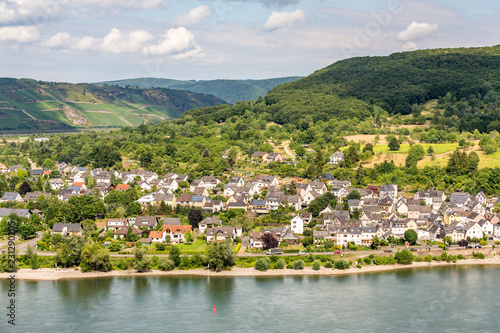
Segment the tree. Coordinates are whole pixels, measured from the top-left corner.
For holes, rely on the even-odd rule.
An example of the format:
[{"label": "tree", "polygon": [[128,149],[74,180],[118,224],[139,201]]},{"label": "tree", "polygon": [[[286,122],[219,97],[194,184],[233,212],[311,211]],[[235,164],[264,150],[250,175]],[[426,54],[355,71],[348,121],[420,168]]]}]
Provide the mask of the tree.
[{"label": "tree", "polygon": [[463,175],[469,172],[469,162],[467,154],[457,149],[456,151],[451,154],[450,155],[446,169],[449,174],[454,175],[459,175],[457,176]]},{"label": "tree", "polygon": [[334,268],[337,269],[341,270],[348,269],[350,265],[349,264],[346,260],[342,259],[340,260],[335,261]]},{"label": "tree", "polygon": [[256,269],[260,271],[266,271],[270,268],[271,260],[267,257],[262,257],[264,258],[260,258],[256,261],[254,266],[255,268]]},{"label": "tree", "polygon": [[348,150],[344,157],[343,161],[341,162],[341,166],[346,167],[348,168],[353,167],[359,162],[360,158],[358,149],[356,145],[351,145]]},{"label": "tree", "polygon": [[263,249],[265,250],[273,248],[278,247],[279,243],[279,241],[275,238],[273,234],[269,232],[267,232],[262,235],[262,239]]},{"label": "tree", "polygon": [[380,241],[377,235],[375,235],[374,237],[373,235],[372,241],[370,247],[372,249],[377,250],[380,245]]},{"label": "tree", "polygon": [[399,251],[395,254],[395,258],[399,264],[408,265],[412,263],[414,259],[414,257],[413,253],[406,249],[405,250]]},{"label": "tree", "polygon": [[35,235],[36,231],[36,229],[34,225],[30,222],[25,222],[20,225],[17,230],[19,235],[22,239],[26,239],[30,238]]},{"label": "tree", "polygon": [[352,191],[348,194],[346,198],[348,199],[346,200],[359,200],[361,199],[361,195],[358,190],[354,190]]},{"label": "tree", "polygon": [[213,242],[208,245],[207,258],[207,262],[210,269],[219,272],[225,269],[232,267],[234,264],[236,256],[228,240],[220,242]]},{"label": "tree", "polygon": [[297,260],[296,259],[293,263],[293,269],[296,270],[300,270],[304,269],[305,264],[303,260],[301,259]]},{"label": "tree", "polygon": [[416,231],[412,229],[409,229],[405,231],[404,235],[404,239],[410,243],[412,245],[416,243],[418,239],[418,235]]},{"label": "tree", "polygon": [[[137,216],[141,214],[142,214],[142,208],[140,203],[135,201],[132,201],[127,207],[127,216]],[[163,204],[163,201],[162,202]]]},{"label": "tree", "polygon": [[192,208],[194,209],[190,209],[188,213],[188,220],[191,225],[192,225],[193,229],[198,228],[198,224],[203,220],[203,216],[201,210]]},{"label": "tree", "polygon": [[31,269],[35,270],[39,268],[40,266],[38,256],[38,254],[36,253],[31,245],[28,245],[26,252],[26,257]]},{"label": "tree", "polygon": [[193,238],[192,234],[190,230],[186,231],[186,232],[184,236],[186,242],[189,243],[193,242],[194,239]]},{"label": "tree", "polygon": [[295,150],[295,152],[297,156],[301,156],[301,157],[306,154],[307,151],[306,150],[302,145],[299,145]]},{"label": "tree", "polygon": [[127,230],[126,239],[129,242],[135,242],[139,239],[139,235],[136,234],[133,230],[132,226],[129,226]]},{"label": "tree", "polygon": [[27,193],[32,191],[30,184],[28,182],[24,181],[20,186],[19,189],[19,193],[22,197],[23,196]]},{"label": "tree", "polygon": [[158,264],[159,269],[163,271],[170,271],[174,269],[175,267],[175,266],[174,262],[170,259],[163,257],[159,259]]},{"label": "tree", "polygon": [[81,255],[81,261],[80,266],[83,272],[96,271],[102,271],[106,272],[111,270],[112,264],[109,250],[103,248],[97,243],[87,243],[83,248]]},{"label": "tree", "polygon": [[254,224],[254,222],[252,219],[251,220],[247,214],[243,214],[245,215],[240,215],[233,218],[229,220],[229,225],[234,226],[241,226],[243,230],[243,231],[248,232],[251,230]]},{"label": "tree", "polygon": [[431,146],[429,146],[428,150],[427,148],[427,153],[428,155],[433,156],[435,152],[434,153],[434,148]]},{"label": "tree", "polygon": [[400,145],[399,142],[396,137],[392,137],[389,142],[388,144],[388,148],[392,151],[396,151],[400,149]]},{"label": "tree", "polygon": [[449,245],[451,245],[453,241],[451,237],[451,236],[448,235],[443,238],[443,242]]},{"label": "tree", "polygon": [[180,265],[181,261],[181,252],[179,248],[177,246],[173,245],[170,248],[169,253],[169,257],[172,262],[173,262],[175,267],[177,267]]},{"label": "tree", "polygon": [[463,239],[459,241],[458,240],[458,245],[465,248],[468,246],[469,242],[467,240]]},{"label": "tree", "polygon": [[146,248],[142,247],[136,247],[134,250],[135,259],[134,268],[137,272],[144,272],[150,270],[152,266],[152,260],[151,258],[146,256]]}]

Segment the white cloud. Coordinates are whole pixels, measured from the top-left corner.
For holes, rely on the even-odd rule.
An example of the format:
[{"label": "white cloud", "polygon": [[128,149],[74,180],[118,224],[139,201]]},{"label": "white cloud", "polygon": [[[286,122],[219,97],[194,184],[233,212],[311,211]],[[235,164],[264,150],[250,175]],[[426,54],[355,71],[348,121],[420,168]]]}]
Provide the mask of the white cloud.
[{"label": "white cloud", "polygon": [[60,32],[52,36],[47,40],[42,43],[42,46],[46,46],[47,47],[52,48],[60,46],[65,45],[69,42],[70,38],[71,37],[69,33],[65,32]]},{"label": "white cloud", "polygon": [[33,26],[13,26],[9,27],[4,27],[0,28],[0,42],[11,41],[9,42],[27,43],[34,42],[40,39],[40,34],[37,28]]},{"label": "white cloud", "polygon": [[418,49],[418,48],[417,44],[411,41],[408,41],[402,46],[402,50],[405,51],[412,51]]},{"label": "white cloud", "polygon": [[129,1],[118,0],[70,0],[68,4],[69,6],[76,7],[96,8],[120,10],[133,9],[138,10],[136,9],[144,10],[162,7],[164,2],[161,0],[127,0]]},{"label": "white cloud", "polygon": [[103,42],[100,49],[105,52],[118,54],[123,53],[131,53],[139,51],[143,46],[147,42],[154,38],[147,31],[141,30],[131,32],[126,36],[122,34],[120,30],[113,28],[111,32],[106,36],[104,37]]},{"label": "white cloud", "polygon": [[410,41],[422,38],[427,36],[438,30],[438,24],[433,24],[423,23],[411,22],[405,30],[401,31],[397,36],[398,40],[405,41]]},{"label": "white cloud", "polygon": [[279,29],[291,27],[293,24],[301,22],[305,20],[305,15],[304,10],[298,9],[293,12],[279,12],[273,11],[272,13],[266,22],[264,26],[267,31],[273,31]]},{"label": "white cloud", "polygon": [[98,47],[100,43],[98,39],[91,37],[87,36],[82,38],[75,44],[73,48],[77,50],[92,50],[98,48]]},{"label": "white cloud", "polygon": [[192,25],[198,23],[204,19],[209,18],[212,14],[211,10],[209,6],[199,6],[195,8],[191,10],[190,10],[188,14],[180,16],[174,20],[174,24],[179,26],[183,26]]},{"label": "white cloud", "polygon": [[142,53],[145,55],[180,55],[187,52],[192,51],[196,51],[198,49],[197,55],[201,52],[201,48],[197,45],[194,39],[194,35],[184,27],[180,27],[178,28],[172,28],[168,30],[157,45],[151,45],[144,47]]}]

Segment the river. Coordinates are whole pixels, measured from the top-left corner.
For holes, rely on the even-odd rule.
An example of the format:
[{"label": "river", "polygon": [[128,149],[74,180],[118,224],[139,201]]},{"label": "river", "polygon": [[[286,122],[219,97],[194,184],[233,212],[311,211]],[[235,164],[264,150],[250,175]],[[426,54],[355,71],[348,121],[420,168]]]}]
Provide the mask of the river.
[{"label": "river", "polygon": [[500,332],[500,299],[496,293],[500,285],[500,266],[452,266],[444,267],[409,269],[380,273],[372,273],[344,276],[313,277],[309,276],[291,277],[169,277],[111,277],[107,278],[51,281],[16,281],[16,325],[14,330],[6,323],[9,284],[5,281],[0,282],[2,317],[0,332],[14,331],[25,332],[254,332]]}]

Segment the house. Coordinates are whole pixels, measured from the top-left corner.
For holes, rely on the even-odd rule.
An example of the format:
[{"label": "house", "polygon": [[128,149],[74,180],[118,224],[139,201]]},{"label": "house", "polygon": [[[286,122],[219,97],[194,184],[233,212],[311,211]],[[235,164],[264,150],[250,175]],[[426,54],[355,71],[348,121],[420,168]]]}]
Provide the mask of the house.
[{"label": "house", "polygon": [[198,227],[199,230],[202,234],[207,228],[211,228],[215,226],[222,226],[222,220],[219,219],[215,217],[208,217],[199,222]]},{"label": "house", "polygon": [[176,198],[174,194],[172,193],[168,193],[166,194],[162,193],[158,193],[154,195],[153,200],[153,204],[161,204],[161,202],[163,202],[167,205],[171,206],[173,208],[177,207],[176,206]]},{"label": "house", "polygon": [[224,209],[224,203],[220,200],[212,200],[205,202],[205,203],[203,207],[203,211],[209,212],[213,213],[221,211]]},{"label": "house", "polygon": [[325,240],[330,239],[330,234],[328,231],[318,230],[313,230],[313,235],[314,243],[324,243]]},{"label": "house", "polygon": [[[113,238],[117,239],[120,238],[125,238],[127,235],[129,227],[120,227],[120,228],[114,231],[113,234]],[[134,226],[132,226],[132,232],[136,234],[137,236],[141,236],[142,235],[142,231]]]},{"label": "house", "polygon": [[134,223],[136,227],[145,227],[151,229],[155,228],[157,225],[157,220],[155,216],[137,216],[135,219],[135,223]]},{"label": "house", "polygon": [[262,238],[263,234],[263,232],[251,232],[250,235],[250,247],[253,248],[262,248],[263,246]]},{"label": "house", "polygon": [[332,165],[336,165],[340,163],[344,158],[344,153],[340,151],[337,151],[330,156],[330,161],[328,164]]},{"label": "house", "polygon": [[476,201],[484,205],[486,205],[487,201],[487,197],[483,191],[480,191],[475,197],[475,201]]},{"label": "house", "polygon": [[388,196],[392,198],[392,199],[396,199],[397,197],[397,184],[391,184],[389,185],[383,185],[380,187],[379,196],[381,198]]},{"label": "house", "polygon": [[123,227],[128,227],[128,221],[127,219],[113,218],[108,218],[106,222],[106,230],[116,230]]},{"label": "house", "polygon": [[168,218],[166,217],[162,219],[162,225],[181,225],[181,221],[180,218]]},{"label": "house", "polygon": [[120,184],[116,186],[116,190],[118,190],[124,192],[128,189],[132,187],[131,186],[127,184]]},{"label": "house", "polygon": [[162,230],[162,235],[163,239],[169,239],[173,243],[180,243],[185,242],[185,236],[186,232],[190,231],[191,233],[192,229],[191,225],[163,225]]},{"label": "house", "polygon": [[201,179],[203,185],[200,185],[210,190],[213,190],[217,185],[221,183],[221,180],[214,176],[203,176]]},{"label": "house", "polygon": [[22,202],[24,201],[22,197],[19,193],[15,192],[5,192],[0,200],[0,202]]},{"label": "house", "polygon": [[209,193],[206,187],[204,187],[198,186],[200,187],[195,187],[192,192],[194,192],[191,194],[198,196],[209,196]]},{"label": "house", "polygon": [[81,224],[77,223],[54,223],[53,227],[51,231],[51,234],[60,234],[64,236],[73,235],[82,235],[82,229],[83,231]]},{"label": "house", "polygon": [[450,203],[460,208],[465,206],[469,204],[472,200],[469,193],[465,192],[452,192],[450,195]]},{"label": "house", "polygon": [[219,227],[207,228],[205,233],[207,240],[207,242],[216,241],[222,241],[228,239],[232,242],[236,237],[240,237],[242,234],[242,228],[239,226],[225,226],[223,227]]},{"label": "house", "polygon": [[163,232],[161,231],[150,231],[148,238],[151,239],[151,242],[162,242],[164,241],[163,236]]},{"label": "house", "polygon": [[320,180],[324,182],[328,185],[332,185],[332,183],[335,179],[335,177],[330,173],[324,173],[320,178]]},{"label": "house", "polygon": [[467,239],[470,237],[472,239],[479,239],[483,238],[483,230],[479,224],[477,223],[469,223],[465,226],[464,231],[464,238]]},{"label": "house", "polygon": [[230,209],[242,209],[246,211],[247,209],[247,205],[243,201],[239,201],[231,202],[227,201],[229,202],[227,206],[229,210]]},{"label": "house", "polygon": [[49,184],[53,190],[58,190],[64,187],[65,185],[64,181],[60,178],[49,179]]},{"label": "house", "polygon": [[31,214],[29,210],[27,209],[18,209],[4,208],[0,208],[0,220],[5,217],[10,216],[8,215],[14,214],[22,218],[27,217],[25,218],[29,218]]},{"label": "house", "polygon": [[251,156],[252,159],[259,160],[261,162],[263,162],[267,160],[268,153],[267,152],[255,151]]},{"label": "house", "polygon": [[53,195],[50,193],[42,192],[38,191],[34,191],[36,192],[28,192],[25,194],[24,201],[26,202],[33,201],[33,202],[37,201],[39,197],[43,195],[46,199],[48,199]]},{"label": "house", "polygon": [[272,162],[279,162],[279,163],[283,162],[283,158],[281,154],[279,153],[275,153],[273,152],[268,154],[266,160],[266,164],[268,164]]},{"label": "house", "polygon": [[245,182],[243,178],[238,176],[235,176],[231,177],[228,183],[228,185],[239,187],[243,187],[245,184]]},{"label": "house", "polygon": [[300,213],[300,216],[304,222],[304,224],[307,224],[311,222],[312,218],[312,213],[310,212],[304,211]]},{"label": "house", "polygon": [[291,229],[293,233],[297,234],[301,234],[303,233],[304,221],[300,216],[301,215],[295,215],[291,220]]},{"label": "house", "polygon": [[250,207],[250,210],[258,214],[268,214],[269,212],[269,208],[265,199],[254,199],[251,203],[249,209]]}]

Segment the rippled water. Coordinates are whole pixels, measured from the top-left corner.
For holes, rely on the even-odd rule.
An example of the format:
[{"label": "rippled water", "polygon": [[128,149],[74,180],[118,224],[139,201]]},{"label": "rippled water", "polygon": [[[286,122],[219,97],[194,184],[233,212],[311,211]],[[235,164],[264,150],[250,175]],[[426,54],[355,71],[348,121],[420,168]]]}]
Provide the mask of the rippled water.
[{"label": "rippled water", "polygon": [[[397,332],[500,332],[499,299],[497,293],[500,283],[500,268],[487,266],[461,267],[449,267],[414,269],[347,276],[317,277],[238,277],[234,278],[158,277],[120,277],[93,279],[50,281],[17,281],[16,331],[25,332]],[[12,328],[7,324],[8,284],[4,280],[0,283],[3,312],[0,333]]]}]

